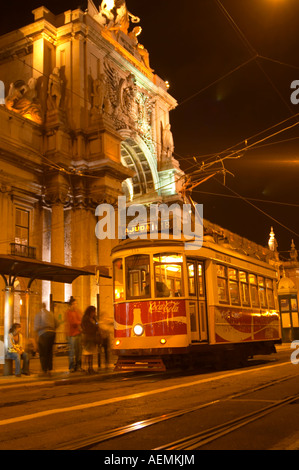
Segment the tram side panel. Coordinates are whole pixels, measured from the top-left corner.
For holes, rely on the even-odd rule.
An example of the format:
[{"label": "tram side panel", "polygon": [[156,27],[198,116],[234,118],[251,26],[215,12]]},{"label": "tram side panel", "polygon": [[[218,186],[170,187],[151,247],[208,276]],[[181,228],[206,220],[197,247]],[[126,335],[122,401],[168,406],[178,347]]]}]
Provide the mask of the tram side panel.
[{"label": "tram side panel", "polygon": [[235,343],[240,343],[254,341],[271,341],[280,340],[280,332],[279,317],[276,312],[268,312],[270,311],[261,312],[253,310],[244,311],[239,308],[212,306],[211,308],[211,312],[215,322],[215,343],[226,343],[230,342]]},{"label": "tram side panel", "polygon": [[248,308],[230,305],[222,305],[219,301],[216,270],[217,268],[216,263],[211,263],[207,270],[207,295],[209,332],[210,344],[236,344],[253,342],[256,343],[278,343],[281,338],[281,333],[280,320],[276,303],[274,309]]}]

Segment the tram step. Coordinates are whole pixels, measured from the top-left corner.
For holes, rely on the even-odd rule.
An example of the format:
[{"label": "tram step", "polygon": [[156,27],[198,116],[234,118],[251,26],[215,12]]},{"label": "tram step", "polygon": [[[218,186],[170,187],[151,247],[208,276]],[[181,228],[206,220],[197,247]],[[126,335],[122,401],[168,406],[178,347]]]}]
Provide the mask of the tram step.
[{"label": "tram step", "polygon": [[162,371],[166,371],[165,365],[161,359],[157,358],[158,359],[119,359],[115,367],[115,371],[146,371],[151,370]]}]

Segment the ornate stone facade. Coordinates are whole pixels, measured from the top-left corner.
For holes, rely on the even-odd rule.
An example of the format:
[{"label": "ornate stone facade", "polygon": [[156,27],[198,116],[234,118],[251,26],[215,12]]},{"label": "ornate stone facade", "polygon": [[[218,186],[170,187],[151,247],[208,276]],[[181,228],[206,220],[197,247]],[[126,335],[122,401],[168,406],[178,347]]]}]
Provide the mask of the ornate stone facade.
[{"label": "ornate stone facade", "polygon": [[[148,52],[139,41],[141,27],[134,26],[141,21],[129,12],[124,0],[103,1],[99,9],[89,0],[85,12],[80,9],[67,11],[56,16],[43,6],[33,11],[34,23],[0,37],[0,80],[5,84],[5,104],[0,104],[0,205],[1,209],[0,254],[10,254],[12,244],[33,246],[37,259],[80,267],[87,266],[110,266],[111,241],[98,241],[95,236],[96,217],[95,210],[98,204],[105,202],[115,204],[119,195],[125,193],[131,201],[146,203],[171,199],[177,196],[177,184],[184,176],[173,156],[173,147],[168,113],[178,105],[168,92],[166,84],[151,70]],[[50,292],[55,301],[66,301],[71,294],[77,298],[82,309],[91,304],[95,304],[99,292],[101,315],[112,316],[112,287],[109,281],[98,287],[93,277],[75,281],[72,288],[43,282],[33,284],[33,288],[38,294],[30,308],[34,314],[39,300],[48,301]],[[3,324],[3,284],[0,284],[0,329]],[[15,304],[16,317],[25,315],[20,304]]]}]

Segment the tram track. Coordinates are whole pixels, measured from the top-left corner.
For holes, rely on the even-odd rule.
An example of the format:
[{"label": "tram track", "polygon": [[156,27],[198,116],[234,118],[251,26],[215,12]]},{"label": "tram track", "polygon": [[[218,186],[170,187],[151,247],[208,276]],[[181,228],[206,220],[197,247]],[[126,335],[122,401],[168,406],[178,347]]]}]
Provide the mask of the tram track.
[{"label": "tram track", "polygon": [[282,407],[297,401],[299,397],[299,393],[297,395],[289,397],[283,400],[281,400],[259,410],[242,416],[235,419],[201,432],[188,436],[184,438],[162,446],[153,450],[183,450],[187,451],[192,450],[196,450],[228,434],[236,431],[242,427],[246,426],[255,421],[264,417]]},{"label": "tram track", "polygon": [[[109,430],[87,438],[74,440],[58,446],[55,450],[91,450],[104,443],[112,440],[116,440],[132,433],[140,431],[148,427],[160,424],[166,421],[182,417],[188,414],[197,412],[210,407],[242,397],[279,384],[294,378],[293,375],[270,381],[250,389],[218,399],[192,407],[153,417],[153,418],[135,422],[121,427]],[[298,400],[299,394],[279,401],[269,400],[274,402],[261,409],[200,432],[166,444],[152,450],[193,450],[234,431],[250,423],[263,417],[281,407]]]}]

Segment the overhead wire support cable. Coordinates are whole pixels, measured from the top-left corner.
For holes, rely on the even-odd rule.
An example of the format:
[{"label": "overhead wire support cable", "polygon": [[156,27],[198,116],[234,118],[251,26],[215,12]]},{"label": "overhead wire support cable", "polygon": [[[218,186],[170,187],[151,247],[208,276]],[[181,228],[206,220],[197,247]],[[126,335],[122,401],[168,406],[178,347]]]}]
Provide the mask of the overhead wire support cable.
[{"label": "overhead wire support cable", "polygon": [[[299,234],[280,222],[272,216],[268,214],[257,206],[251,202],[246,198],[242,196],[235,191],[230,188],[231,187],[226,186],[225,187],[240,199],[247,203],[267,217],[294,235],[299,238]],[[216,181],[224,186],[221,182],[214,178]]]},{"label": "overhead wire support cable", "polygon": [[252,45],[246,37],[240,28],[224,6],[220,0],[214,0],[235,31],[240,38],[242,42],[250,53],[250,54],[254,56],[254,61],[255,59],[256,64],[265,76],[272,87],[286,106],[290,112],[294,115],[294,113],[290,105],[286,101],[272,80],[264,69],[261,65],[258,60],[260,58],[265,60],[265,57],[260,55]]}]

